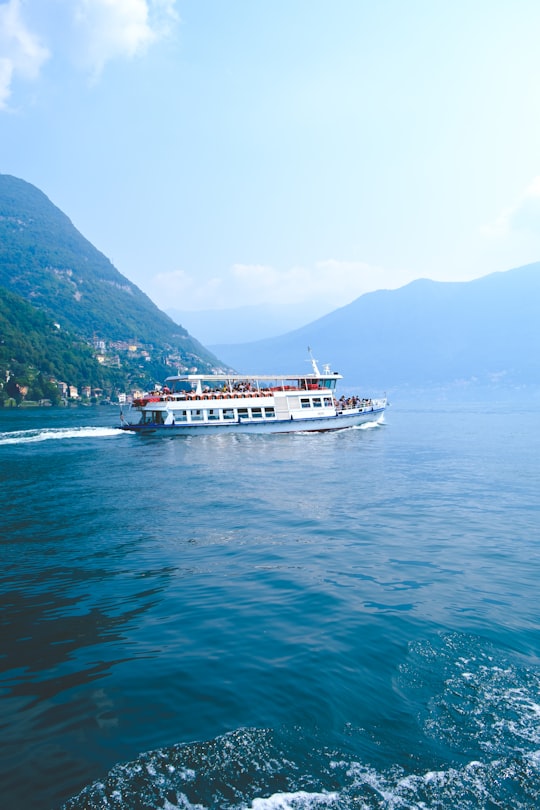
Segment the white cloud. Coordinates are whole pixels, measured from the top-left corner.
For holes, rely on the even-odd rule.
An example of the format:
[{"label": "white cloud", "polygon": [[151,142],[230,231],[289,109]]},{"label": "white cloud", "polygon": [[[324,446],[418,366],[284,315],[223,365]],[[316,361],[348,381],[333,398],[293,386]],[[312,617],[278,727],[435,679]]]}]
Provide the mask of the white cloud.
[{"label": "white cloud", "polygon": [[356,262],[345,262],[332,259],[318,262],[312,267],[295,266],[283,271],[269,267],[237,264],[232,267],[231,274],[236,289],[239,293],[243,290],[251,297],[258,296],[267,303],[299,303],[323,298],[337,306],[356,297],[369,288],[369,280],[377,271],[364,263]]},{"label": "white cloud", "polygon": [[78,60],[82,67],[90,71],[94,77],[99,76],[108,61],[118,58],[131,58],[144,54],[151,45],[169,33],[172,24],[178,19],[175,10],[175,0],[77,0],[74,13],[74,18],[78,35]]},{"label": "white cloud", "polygon": [[[175,307],[185,310],[224,309],[248,305],[265,304],[284,305],[293,304],[313,306],[318,304],[328,311],[348,303],[368,291],[383,287],[389,276],[380,269],[361,262],[348,262],[331,259],[317,263],[312,267],[297,266],[282,270],[265,265],[235,264],[220,276],[200,280],[182,270],[158,274],[145,285],[156,302],[165,308]],[[389,286],[397,286],[394,280]]]},{"label": "white cloud", "polygon": [[540,234],[540,176],[536,176],[521,194],[513,205],[503,210],[495,221],[483,227],[480,232],[485,236],[492,238],[506,238],[519,231],[535,232],[536,236]]},{"label": "white cloud", "polygon": [[179,18],[175,10],[176,0],[55,0],[46,11],[41,0],[0,0],[0,110],[5,109],[12,93],[13,82],[18,78],[33,80],[38,78],[43,64],[52,56],[58,59],[64,59],[90,74],[94,80],[98,78],[109,61],[116,59],[130,59],[143,55],[149,47],[168,35]]},{"label": "white cloud", "polygon": [[49,52],[40,42],[38,36],[29,29],[23,17],[21,0],[8,0],[8,2],[0,4],[0,109],[6,109],[11,95],[13,81],[19,77],[23,79],[30,80],[36,79],[43,64],[50,56]]}]

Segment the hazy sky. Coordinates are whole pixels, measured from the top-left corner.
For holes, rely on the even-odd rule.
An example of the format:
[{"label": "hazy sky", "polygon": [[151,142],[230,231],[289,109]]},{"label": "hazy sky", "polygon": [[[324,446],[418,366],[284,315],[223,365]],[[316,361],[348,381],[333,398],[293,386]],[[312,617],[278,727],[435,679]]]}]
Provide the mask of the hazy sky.
[{"label": "hazy sky", "polygon": [[540,2],[534,0],[132,0],[0,0],[0,170],[34,183],[71,218],[75,226],[161,307],[191,310],[283,301],[322,315],[370,290],[397,287],[417,277],[459,281],[540,260]]}]

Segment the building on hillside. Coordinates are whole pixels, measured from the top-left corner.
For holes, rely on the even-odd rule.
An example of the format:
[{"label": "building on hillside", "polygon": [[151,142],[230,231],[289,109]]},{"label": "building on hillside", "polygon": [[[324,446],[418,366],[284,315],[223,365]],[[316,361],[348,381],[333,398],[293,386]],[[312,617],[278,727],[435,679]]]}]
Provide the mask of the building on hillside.
[{"label": "building on hillside", "polygon": [[125,351],[130,351],[130,344],[126,341],[110,341],[109,345],[111,349],[118,351],[127,352]]}]

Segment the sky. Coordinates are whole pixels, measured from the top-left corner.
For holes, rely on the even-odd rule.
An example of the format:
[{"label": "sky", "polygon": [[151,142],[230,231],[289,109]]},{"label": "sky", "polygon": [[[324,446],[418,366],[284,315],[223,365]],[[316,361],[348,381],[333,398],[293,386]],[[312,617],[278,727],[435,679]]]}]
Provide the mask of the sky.
[{"label": "sky", "polygon": [[35,184],[114,265],[164,309],[191,311],[258,305],[298,307],[299,326],[372,290],[397,288],[417,278],[463,281],[540,260],[540,2],[534,0],[231,0],[0,0],[0,171]]}]

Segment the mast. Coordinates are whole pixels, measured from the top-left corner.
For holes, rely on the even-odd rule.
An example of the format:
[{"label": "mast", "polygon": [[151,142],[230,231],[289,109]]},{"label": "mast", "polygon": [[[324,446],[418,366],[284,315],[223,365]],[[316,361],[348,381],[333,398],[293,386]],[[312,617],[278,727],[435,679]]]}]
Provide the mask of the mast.
[{"label": "mast", "polygon": [[317,365],[317,362],[313,356],[310,346],[307,347],[311,362],[313,370],[314,375],[318,376],[320,378],[321,374]]}]

